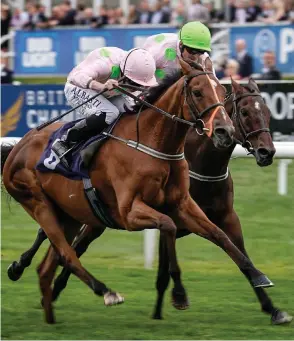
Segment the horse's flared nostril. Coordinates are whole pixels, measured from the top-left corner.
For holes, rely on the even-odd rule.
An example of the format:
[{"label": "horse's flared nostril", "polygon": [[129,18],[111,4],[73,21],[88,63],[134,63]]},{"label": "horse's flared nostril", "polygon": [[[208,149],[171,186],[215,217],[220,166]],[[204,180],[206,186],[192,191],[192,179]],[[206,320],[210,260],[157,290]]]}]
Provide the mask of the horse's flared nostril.
[{"label": "horse's flared nostril", "polygon": [[258,148],[257,151],[257,155],[258,153],[259,157],[265,159],[265,158],[269,158],[274,157],[272,156],[276,153],[274,152],[276,151],[265,148]]}]

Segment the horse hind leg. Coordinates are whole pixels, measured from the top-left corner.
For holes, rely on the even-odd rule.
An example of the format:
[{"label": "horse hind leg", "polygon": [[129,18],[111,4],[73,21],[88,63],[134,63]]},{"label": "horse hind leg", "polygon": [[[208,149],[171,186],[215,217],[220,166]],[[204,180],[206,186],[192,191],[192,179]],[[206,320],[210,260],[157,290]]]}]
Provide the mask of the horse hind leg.
[{"label": "horse hind leg", "polygon": [[[100,229],[91,227],[92,226],[85,225],[85,228],[82,227],[79,233],[76,237],[72,245],[72,246],[76,252],[78,258],[80,258],[86,251],[89,245],[96,239],[102,235],[105,230],[105,227]],[[68,281],[71,274],[71,270],[67,267],[64,267],[61,272],[57,277],[54,282],[52,297],[52,301],[56,301],[60,294],[66,286]]]},{"label": "horse hind leg", "polygon": [[20,258],[19,262],[15,261],[9,265],[8,270],[7,268],[7,273],[10,280],[15,281],[19,280],[23,273],[25,269],[26,268],[30,266],[32,260],[42,243],[47,239],[47,235],[45,233],[42,228],[40,228],[37,233],[37,237],[31,248],[22,254]]},{"label": "horse hind leg", "polygon": [[51,284],[59,262],[59,257],[51,245],[45,257],[39,266],[38,265],[37,271],[39,278],[39,284],[42,295],[42,304],[44,311],[45,315],[45,319],[48,324],[52,324],[55,323],[55,319],[53,310],[52,301],[52,293]]},{"label": "horse hind leg", "polygon": [[156,303],[153,314],[153,319],[162,319],[162,309],[164,294],[166,290],[168,287],[170,280],[168,255],[165,241],[164,237],[161,232],[160,234],[159,245],[159,260],[157,278],[156,284],[157,294],[157,298]]}]

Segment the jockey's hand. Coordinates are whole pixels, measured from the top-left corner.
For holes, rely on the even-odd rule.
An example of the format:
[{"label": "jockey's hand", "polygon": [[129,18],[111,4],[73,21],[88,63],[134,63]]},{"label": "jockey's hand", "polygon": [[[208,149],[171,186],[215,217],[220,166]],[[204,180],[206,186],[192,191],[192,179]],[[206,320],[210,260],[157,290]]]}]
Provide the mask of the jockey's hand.
[{"label": "jockey's hand", "polygon": [[117,86],[119,85],[118,81],[114,79],[109,79],[104,85],[104,89],[108,89],[109,90],[113,89],[114,85]]}]

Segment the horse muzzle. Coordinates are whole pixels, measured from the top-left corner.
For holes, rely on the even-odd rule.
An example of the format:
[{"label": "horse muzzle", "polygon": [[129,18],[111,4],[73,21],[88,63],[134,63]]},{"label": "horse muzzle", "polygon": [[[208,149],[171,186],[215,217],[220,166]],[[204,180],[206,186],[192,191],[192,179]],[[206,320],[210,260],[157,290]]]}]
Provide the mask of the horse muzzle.
[{"label": "horse muzzle", "polygon": [[273,161],[273,157],[275,154],[276,150],[263,147],[262,148],[258,148],[258,149],[254,151],[254,155],[256,159],[257,164],[261,167],[263,167],[271,165]]}]

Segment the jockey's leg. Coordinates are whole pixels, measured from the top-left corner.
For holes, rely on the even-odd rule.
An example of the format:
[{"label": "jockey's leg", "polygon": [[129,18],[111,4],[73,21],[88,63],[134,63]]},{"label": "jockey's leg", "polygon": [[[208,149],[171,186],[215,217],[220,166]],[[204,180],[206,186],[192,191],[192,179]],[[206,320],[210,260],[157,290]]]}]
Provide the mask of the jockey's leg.
[{"label": "jockey's leg", "polygon": [[[63,156],[69,149],[73,145],[90,137],[100,133],[112,123],[118,116],[120,111],[115,104],[121,102],[117,99],[114,105],[111,101],[101,95],[92,101],[79,108],[78,111],[81,116],[85,116],[87,117],[77,123],[71,128],[67,132],[60,140],[56,140],[53,145],[52,148],[65,166],[69,167],[66,160]],[[68,102],[74,107],[91,97],[95,95],[95,91],[88,89],[80,89],[70,84],[66,86],[66,89],[70,89],[72,90],[65,91]]]}]

